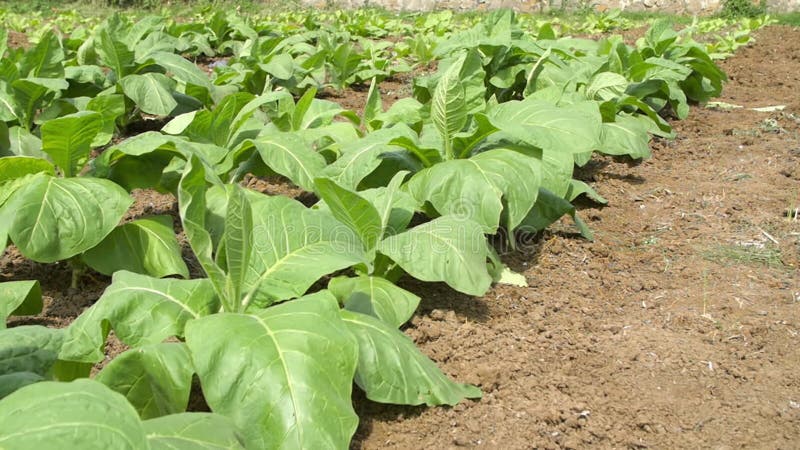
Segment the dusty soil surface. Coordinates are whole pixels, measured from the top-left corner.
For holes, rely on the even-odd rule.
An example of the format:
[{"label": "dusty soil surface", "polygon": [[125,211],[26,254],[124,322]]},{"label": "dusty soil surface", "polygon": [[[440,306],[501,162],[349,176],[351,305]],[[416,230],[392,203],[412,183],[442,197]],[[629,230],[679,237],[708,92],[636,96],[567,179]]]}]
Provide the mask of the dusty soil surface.
[{"label": "dusty soil surface", "polygon": [[444,288],[410,285],[423,299],[421,308],[406,331],[455,380],[480,385],[485,397],[450,408],[407,408],[357,402],[362,419],[354,449],[483,447],[509,449],[538,448],[798,448],[800,439],[800,220],[788,220],[784,211],[800,202],[800,31],[775,26],[759,33],[757,43],[722,64],[731,79],[719,101],[749,107],[788,105],[783,112],[761,113],[745,109],[723,110],[693,109],[689,119],[675,124],[679,138],[671,142],[654,142],[654,158],[634,167],[604,159],[595,160],[586,178],[610,201],[606,208],[586,208],[581,212],[595,232],[595,242],[581,241],[566,221],[518,253],[506,255],[507,262],[526,275],[530,288],[497,287],[481,299],[456,295]]},{"label": "dusty soil surface", "polygon": [[[522,242],[520,250],[504,255],[505,262],[528,278],[529,288],[498,286],[481,298],[464,297],[441,285],[409,283],[405,286],[423,297],[420,309],[405,331],[455,380],[480,385],[485,397],[450,408],[402,407],[372,403],[356,393],[355,403],[361,419],[353,449],[487,447],[506,449],[543,448],[797,448],[800,438],[800,224],[788,211],[800,206],[800,30],[776,26],[758,33],[758,42],[722,64],[731,79],[720,101],[744,107],[727,110],[694,108],[689,119],[675,124],[677,140],[653,142],[654,158],[635,166],[598,157],[580,175],[610,201],[603,208],[588,204],[580,212],[595,232],[595,242],[581,240],[569,222],[558,223],[543,235]],[[38,317],[10,319],[10,326],[31,323],[62,327],[99,297],[110,279],[96,274],[82,277],[80,289],[69,289],[71,271],[67,263],[39,264],[23,259],[12,247],[0,260],[0,280],[40,279],[45,297],[45,312]],[[177,214],[173,197],[137,190],[136,203],[125,220],[149,214]],[[298,190],[272,180],[246,179],[249,187],[265,192],[301,196]],[[405,83],[381,85],[385,107],[409,88]],[[358,111],[366,91],[341,94]],[[125,348],[112,338],[106,350],[110,358]],[[785,105],[784,111],[756,112],[746,108]],[[200,273],[187,251],[191,272]]]}]

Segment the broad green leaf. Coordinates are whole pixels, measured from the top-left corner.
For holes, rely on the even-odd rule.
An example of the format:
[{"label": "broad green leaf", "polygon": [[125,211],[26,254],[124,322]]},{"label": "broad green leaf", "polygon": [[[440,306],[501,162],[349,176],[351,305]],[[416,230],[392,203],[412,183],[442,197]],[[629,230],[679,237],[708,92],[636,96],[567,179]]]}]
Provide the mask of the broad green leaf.
[{"label": "broad green leaf", "polygon": [[626,89],[630,83],[625,77],[619,74],[611,72],[600,72],[593,77],[586,86],[586,94],[587,98],[600,101],[605,101],[614,99],[624,95]]},{"label": "broad green leaf", "polygon": [[466,398],[480,398],[482,394],[477,387],[453,382],[427,357],[421,353],[412,340],[394,327],[368,315],[342,309],[340,313],[348,329],[358,340],[359,358],[355,381],[366,393],[370,400],[383,403],[414,405],[426,404],[430,406],[443,404],[454,405]]},{"label": "broad green leaf", "polygon": [[35,47],[26,51],[20,63],[20,73],[22,77],[62,78],[64,75],[64,68],[63,63],[65,56],[59,39],[53,30],[47,30],[41,37]]},{"label": "broad green leaf", "polygon": [[10,223],[13,217],[12,211],[0,205],[0,254],[4,253],[6,248],[8,244],[8,231]]},{"label": "broad green leaf", "polygon": [[112,275],[115,271],[124,270],[149,275],[156,278],[160,278],[170,275],[179,275],[185,278],[189,277],[188,268],[183,260],[180,246],[175,235],[171,216],[154,216],[136,220],[117,227],[97,245],[83,254],[83,260],[93,269],[106,275]]},{"label": "broad green leaf", "polygon": [[0,283],[0,330],[6,329],[6,319],[11,315],[31,315],[38,314],[42,309],[42,297],[41,288],[38,281],[33,280],[31,281],[12,281]]},{"label": "broad green leaf", "polygon": [[301,448],[346,448],[359,422],[351,404],[352,381],[358,356],[356,341],[347,331],[340,317],[336,300],[328,293],[322,292],[250,314],[221,313],[192,321],[187,326],[186,341],[203,388],[205,398],[212,410],[231,418],[243,433],[250,448],[296,449]]},{"label": "broad green leaf", "polygon": [[176,116],[167,123],[161,130],[164,133],[172,135],[178,135],[184,132],[194,120],[198,112],[199,111],[192,111],[187,113],[181,114]]},{"label": "broad green leaf", "polygon": [[87,110],[95,111],[101,114],[102,120],[102,124],[100,132],[95,137],[91,144],[92,148],[108,144],[113,136],[116,129],[116,120],[126,112],[124,96],[118,94],[102,95],[92,98],[87,105]]},{"label": "broad green leaf", "polygon": [[143,425],[151,450],[232,450],[245,448],[243,438],[231,420],[224,416],[218,414],[204,413],[181,413],[144,421]]},{"label": "broad green leaf", "polygon": [[66,90],[69,86],[66,80],[62,79],[34,78],[17,79],[11,83],[14,95],[16,106],[15,111],[21,126],[27,130],[31,128],[36,111],[42,107],[46,102],[52,100],[59,91]]},{"label": "broad green leaf", "polygon": [[574,154],[567,151],[559,150],[544,150],[542,153],[542,180],[541,187],[545,188],[554,194],[561,197],[565,196],[568,190],[574,169],[575,161]]},{"label": "broad green leaf", "polygon": [[248,273],[253,246],[253,220],[251,206],[243,188],[237,185],[226,186],[227,194],[227,202],[223,233],[217,257],[217,264],[226,271],[227,300],[231,302],[228,306],[228,311],[238,311],[238,306],[234,306],[234,302],[239,302],[242,296]]},{"label": "broad green leaf", "polygon": [[17,112],[16,103],[14,100],[14,95],[5,81],[0,80],[0,120],[3,138],[0,142],[0,156],[5,156],[8,152],[8,147],[10,146],[10,142],[8,142],[8,126],[5,122],[10,122],[15,119],[17,119]]},{"label": "broad green leaf", "polygon": [[328,212],[309,209],[297,201],[281,196],[271,197],[251,192],[250,197],[254,225],[253,251],[247,285],[245,304],[265,305],[272,302],[301,296],[319,279],[323,276],[365,261],[365,256],[359,239],[350,229],[339,222]]},{"label": "broad green leaf", "polygon": [[391,105],[387,111],[379,113],[370,121],[370,125],[374,128],[386,128],[391,125],[403,123],[412,126],[422,121],[421,111],[423,106],[420,102],[413,98],[401,98]]},{"label": "broad green leaf", "polygon": [[1,399],[9,395],[15,391],[23,387],[46,380],[46,378],[41,375],[31,372],[13,372],[15,373],[4,374],[0,374],[0,399]]},{"label": "broad green leaf", "polygon": [[593,234],[586,224],[578,217],[575,207],[568,201],[561,196],[555,194],[544,188],[540,188],[538,199],[534,207],[522,223],[519,229],[528,233],[534,233],[544,229],[548,226],[556,221],[563,216],[568,214],[572,217],[582,237],[592,241]]},{"label": "broad green leaf", "polygon": [[378,212],[381,221],[382,237],[383,238],[402,232],[406,229],[419,205],[417,201],[410,195],[401,189],[402,184],[409,171],[400,171],[393,176],[387,186],[367,190],[359,192],[359,195],[372,204]]},{"label": "broad green leaf", "polygon": [[165,116],[169,115],[178,105],[177,101],[173,98],[172,94],[174,82],[162,74],[156,73],[147,73],[143,75],[132,74],[124,77],[119,82],[125,95],[131,99],[143,112],[154,115]]},{"label": "broad green leaf", "polygon": [[437,84],[431,102],[431,119],[439,132],[445,145],[445,154],[448,159],[453,159],[452,144],[453,136],[463,128],[467,120],[467,111],[466,94],[460,79],[460,72],[465,56],[452,65],[443,75]]},{"label": "broad green leaf", "polygon": [[391,258],[404,270],[415,278],[424,281],[443,281],[455,290],[471,295],[482,295],[490,288],[491,280],[486,268],[486,251],[485,238],[480,225],[472,220],[451,216],[444,216],[413,228],[403,233],[384,239],[378,246],[378,251]]},{"label": "broad green leaf", "polygon": [[64,338],[64,330],[37,326],[24,325],[0,331],[0,375],[24,372],[35,373],[44,377],[49,377],[58,358],[58,354]]},{"label": "broad green leaf", "polygon": [[369,255],[373,252],[377,243],[382,236],[383,229],[381,217],[371,203],[359,195],[338,185],[333,180],[319,177],[316,181],[317,192],[330,210],[334,217],[348,227],[359,236],[363,245],[364,252]]},{"label": "broad green leaf", "polygon": [[195,64],[189,61],[177,54],[168,52],[160,51],[150,55],[156,62],[160,66],[167,70],[171,74],[174,79],[185,83],[189,83],[211,89],[211,83],[209,77]]},{"label": "broad green leaf", "polygon": [[356,190],[360,182],[376,169],[381,163],[380,155],[400,148],[389,144],[392,140],[403,137],[416,141],[416,133],[407,126],[396,126],[369,133],[364,137],[351,143],[341,146],[341,157],[327,167],[322,174],[332,179],[339,185],[347,189]]},{"label": "broad green leaf", "polygon": [[294,73],[295,63],[290,54],[284,54],[276,54],[267,62],[259,65],[260,68],[273,77],[283,80],[287,80],[291,79]]},{"label": "broad green leaf", "polygon": [[[644,42],[654,50],[656,55],[660,55],[678,38],[678,34],[674,31],[672,21],[668,18],[661,18],[652,23],[648,30],[646,32],[644,38]],[[640,47],[642,45],[636,45]]]},{"label": "broad green leaf", "polygon": [[599,145],[601,134],[601,120],[599,111],[595,114],[588,111],[586,107],[576,105],[564,106],[555,106],[548,102],[534,98],[529,98],[522,101],[509,101],[496,107],[488,117],[490,121],[494,126],[518,139],[545,150],[574,153],[582,153],[595,150]]},{"label": "broad green leaf", "polygon": [[186,129],[184,134],[194,141],[205,143],[212,143],[222,147],[227,145],[230,139],[243,122],[236,122],[237,118],[242,119],[237,115],[255,100],[252,94],[245,92],[240,92],[226,96],[212,111],[199,111],[190,125]]},{"label": "broad green leaf", "polygon": [[45,382],[29,385],[0,400],[0,448],[19,449],[39,449],[54,448],[96,450],[116,449],[137,450],[149,448],[142,425],[134,409],[123,397],[96,381],[82,379],[69,383]]},{"label": "broad green leaf", "polygon": [[634,159],[648,158],[651,154],[649,146],[650,138],[648,132],[648,126],[635,117],[620,114],[615,117],[615,122],[603,123],[603,132],[599,152],[610,155],[628,155]]},{"label": "broad green leaf", "polygon": [[373,316],[394,327],[399,327],[409,320],[416,310],[420,300],[418,296],[399,287],[384,278],[369,276],[360,276],[355,278],[339,277],[333,279],[328,283],[328,288],[335,297],[344,305],[345,309]]},{"label": "broad green leaf", "polygon": [[34,135],[29,131],[23,127],[19,126],[9,128],[9,140],[10,145],[9,150],[12,155],[23,156],[27,156],[39,158],[46,158],[46,154],[41,151],[41,142],[40,138]]},{"label": "broad green leaf", "polygon": [[[0,157],[0,191],[7,188],[1,185],[12,180],[15,180],[30,174],[36,174],[42,172],[51,175],[55,175],[55,168],[49,161],[39,158],[23,156]],[[0,206],[4,203],[5,199],[3,194],[0,194]]]},{"label": "broad green leaf", "polygon": [[89,159],[91,149],[90,145],[102,128],[103,122],[101,114],[88,111],[83,111],[46,121],[41,127],[42,150],[50,156],[54,162],[63,172],[65,177],[72,177],[78,175],[81,169]]},{"label": "broad green leaf", "polygon": [[121,79],[132,72],[135,65],[135,57],[134,53],[122,40],[122,36],[113,36],[108,26],[97,27],[96,33],[94,37],[95,49],[102,62],[113,70],[117,81]]},{"label": "broad green leaf", "polygon": [[263,161],[269,168],[291,180],[294,184],[310,192],[314,191],[314,179],[320,175],[326,166],[326,162],[323,156],[312,149],[297,133],[282,133],[278,132],[258,137],[252,141]]},{"label": "broad green leaf", "polygon": [[416,174],[408,183],[409,192],[420,202],[429,201],[440,214],[451,214],[470,219],[480,224],[485,233],[495,233],[500,222],[501,213],[505,212],[506,224],[511,232],[521,222],[535,202],[541,180],[541,161],[535,158],[515,151],[499,148],[481,153],[469,159],[449,161],[435,165]]},{"label": "broad green leaf", "polygon": [[379,84],[376,78],[373,78],[370,84],[370,88],[368,92],[367,98],[363,113],[363,121],[368,124],[380,114],[383,112],[382,101],[380,95]]},{"label": "broad green leaf", "polygon": [[103,349],[108,328],[114,329],[116,336],[127,345],[134,347],[160,343],[166,338],[174,336],[181,337],[187,321],[217,312],[220,305],[208,279],[191,280],[159,279],[123,271],[114,274],[111,284],[96,303],[79,316],[69,327],[61,354],[61,359],[85,362],[99,362],[104,356]]},{"label": "broad green leaf", "polygon": [[601,204],[608,204],[607,200],[604,198],[590,186],[583,181],[572,179],[570,182],[570,186],[565,198],[567,201],[571,202],[580,195],[584,194],[591,200]]},{"label": "broad green leaf", "polygon": [[[213,256],[214,251],[211,236],[205,226],[206,218],[206,188],[205,169],[197,156],[193,156],[185,168],[179,186],[178,193],[180,216],[187,239],[194,253],[214,288],[221,301],[226,305],[227,287],[227,276],[215,262]],[[239,299],[228,300],[227,305]]]},{"label": "broad green leaf", "polygon": [[18,189],[8,201],[6,207],[15,210],[14,219],[9,229],[9,235],[24,256],[39,262],[53,262],[69,258],[85,251],[100,243],[114,228],[132,203],[132,199],[121,187],[107,180],[91,178],[77,178],[61,179],[40,173],[31,178],[29,184]]},{"label": "broad green leaf", "polygon": [[124,396],[134,407],[142,419],[149,419],[184,412],[188,404],[194,372],[189,352],[184,343],[160,343],[128,350],[117,356],[96,375],[95,379]]},{"label": "broad green leaf", "polygon": [[0,30],[0,58],[6,57],[5,56],[5,54],[8,48],[8,30],[5,28],[1,29]]}]

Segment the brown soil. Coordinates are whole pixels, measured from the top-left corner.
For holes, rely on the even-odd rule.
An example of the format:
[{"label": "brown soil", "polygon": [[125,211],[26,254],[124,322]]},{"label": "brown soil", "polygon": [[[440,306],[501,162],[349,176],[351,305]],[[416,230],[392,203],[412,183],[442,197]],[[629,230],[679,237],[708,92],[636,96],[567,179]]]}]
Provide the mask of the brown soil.
[{"label": "brown soil", "polygon": [[8,47],[12,49],[21,48],[29,48],[30,46],[29,40],[25,34],[14,31],[8,30]]},{"label": "brown soil", "polygon": [[[722,64],[732,79],[719,101],[750,107],[786,104],[786,110],[762,114],[747,109],[721,110],[694,108],[689,119],[676,124],[677,140],[654,142],[654,158],[636,166],[598,157],[582,174],[610,201],[606,208],[586,207],[580,212],[595,232],[595,242],[581,240],[567,221],[503,257],[511,267],[526,275],[530,288],[497,286],[481,299],[460,295],[443,286],[410,282],[405,286],[424,297],[420,309],[405,332],[454,379],[481,386],[484,398],[449,408],[405,407],[375,404],[358,395],[355,402],[362,421],[352,448],[440,448],[493,446],[497,448],[797,448],[800,437],[800,221],[788,218],[785,211],[800,205],[800,30],[774,26],[759,33],[757,43]],[[98,275],[83,277],[80,290],[69,290],[70,270],[66,263],[44,265],[25,260],[13,248],[0,259],[0,280],[40,279],[45,297],[45,311],[40,317],[11,319],[10,324],[34,323],[63,327],[98,298],[110,279]],[[127,219],[152,214],[175,214],[174,198],[147,191],[136,191],[137,202]],[[248,178],[248,186],[272,193],[301,194],[283,184]],[[383,84],[384,108],[408,84]],[[111,357],[125,348],[112,340],[107,349]]]}]

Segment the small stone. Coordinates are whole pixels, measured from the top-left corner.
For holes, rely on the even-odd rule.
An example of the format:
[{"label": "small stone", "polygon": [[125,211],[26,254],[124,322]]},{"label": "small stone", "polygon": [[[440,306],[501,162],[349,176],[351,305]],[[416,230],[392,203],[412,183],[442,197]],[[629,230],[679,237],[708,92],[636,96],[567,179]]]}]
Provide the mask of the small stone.
[{"label": "small stone", "polygon": [[445,312],[439,309],[435,309],[431,311],[429,315],[432,320],[439,321],[443,321],[445,318]]}]

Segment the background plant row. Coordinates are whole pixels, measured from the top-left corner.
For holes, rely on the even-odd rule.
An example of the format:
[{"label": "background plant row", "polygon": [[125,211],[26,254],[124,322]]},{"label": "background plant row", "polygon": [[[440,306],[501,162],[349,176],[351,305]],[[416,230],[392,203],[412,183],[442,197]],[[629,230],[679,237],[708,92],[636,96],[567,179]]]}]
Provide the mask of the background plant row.
[{"label": "background plant row", "polygon": [[[464,19],[445,12],[400,19],[372,11],[345,13],[293,13],[247,20],[216,10],[184,23],[153,15],[134,21],[115,14],[95,26],[66,21],[30,35],[30,48],[8,47],[8,30],[0,36],[0,241],[39,263],[68,260],[74,269],[73,288],[88,269],[114,277],[102,297],[65,330],[22,325],[0,331],[0,447],[20,448],[57,442],[75,448],[216,448],[346,448],[358,422],[350,400],[353,381],[373,401],[402,404],[452,405],[481,395],[477,388],[449,380],[399,329],[414,313],[421,298],[395,284],[402,276],[446,284],[463,294],[484,295],[493,282],[523,283],[525,278],[506,269],[488,237],[502,235],[512,250],[519,233],[535,233],[568,214],[583,237],[592,238],[571,202],[581,194],[601,204],[603,197],[571,174],[596,153],[638,159],[649,156],[649,139],[673,137],[668,120],[685,118],[691,105],[719,95],[725,76],[714,63],[751,39],[750,33],[769,20],[697,22],[677,33],[668,20],[656,20],[633,47],[617,35],[594,40],[569,37],[561,23],[501,11]],[[38,314],[42,306],[40,285],[35,280],[0,283],[1,316]],[[130,191],[145,188],[174,194],[179,204],[179,225],[167,214],[123,221],[132,202]],[[284,196],[269,196],[240,187],[245,176],[278,176],[313,195],[312,206]],[[337,89],[369,85],[364,111],[359,115],[317,95],[321,89]],[[412,95],[384,108],[379,83],[403,73],[413,74]],[[103,360],[106,339],[111,330],[129,349],[87,380],[92,365]],[[212,413],[186,412],[194,379]],[[175,228],[189,248],[200,271],[189,271]],[[614,24],[620,17],[611,12],[598,19]]]}]

